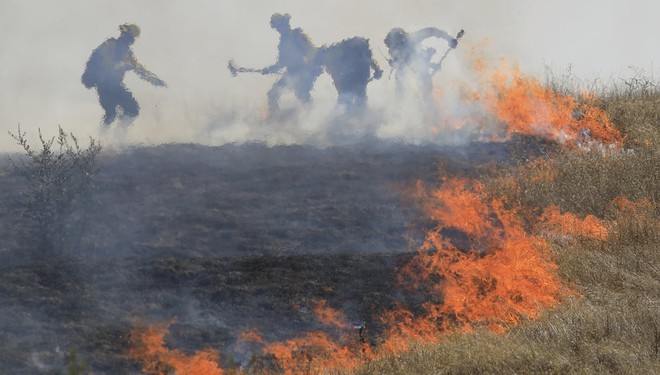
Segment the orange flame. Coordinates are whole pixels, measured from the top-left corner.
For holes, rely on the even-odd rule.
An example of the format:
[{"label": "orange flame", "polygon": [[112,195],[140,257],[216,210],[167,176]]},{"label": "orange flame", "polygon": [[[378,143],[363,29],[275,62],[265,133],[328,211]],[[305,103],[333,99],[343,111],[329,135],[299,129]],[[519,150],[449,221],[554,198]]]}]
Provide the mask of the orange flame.
[{"label": "orange flame", "polygon": [[604,221],[599,219],[592,215],[587,215],[583,220],[568,212],[561,214],[559,207],[553,205],[546,208],[540,218],[539,228],[543,231],[562,235],[586,237],[603,241],[607,239],[608,233],[607,225]]},{"label": "orange flame", "polygon": [[272,355],[278,363],[284,374],[288,375],[303,374],[319,374],[322,370],[333,369],[351,369],[356,367],[360,363],[359,356],[359,352],[348,346],[337,343],[334,339],[327,334],[322,332],[309,332],[303,336],[289,340],[270,344],[264,348],[263,353],[268,355]]},{"label": "orange flame", "polygon": [[413,259],[402,271],[400,279],[410,290],[425,290],[431,299],[423,305],[423,314],[415,314],[405,309],[393,311],[384,318],[393,327],[383,348],[398,348],[407,340],[436,341],[441,333],[481,326],[501,333],[508,325],[517,323],[523,318],[537,318],[540,309],[555,306],[561,299],[563,289],[556,273],[556,266],[547,255],[547,244],[542,238],[531,235],[525,232],[514,211],[504,209],[501,200],[487,200],[482,184],[461,179],[450,179],[443,182],[442,186],[431,194],[432,200],[426,203],[429,214],[439,225],[428,233],[424,244]]},{"label": "orange flame", "polygon": [[[426,234],[425,240],[411,261],[400,271],[399,282],[413,294],[421,294],[425,300],[414,309],[402,306],[385,313],[381,318],[385,333],[377,347],[370,347],[364,340],[362,327],[355,327],[348,323],[345,315],[322,301],[312,306],[317,320],[333,332],[308,332],[288,340],[268,344],[256,330],[242,332],[238,341],[254,343],[284,374],[317,373],[332,369],[352,369],[381,355],[407,350],[411,341],[434,342],[453,332],[484,328],[500,333],[524,319],[536,319],[541,310],[556,306],[569,291],[562,286],[544,238],[527,232],[515,210],[505,208],[502,200],[489,198],[482,183],[462,179],[446,179],[438,189],[428,193],[419,182],[414,197],[419,199],[436,226]],[[473,104],[481,105],[506,128],[502,131],[505,139],[516,133],[548,138],[573,148],[591,140],[608,144],[620,144],[622,136],[612,125],[606,114],[595,106],[595,97],[585,93],[580,100],[544,87],[537,79],[526,76],[517,68],[504,64],[495,71],[490,71],[482,59],[477,59],[474,69],[485,78],[479,88],[469,96]],[[142,362],[144,371],[150,374],[164,374],[174,369],[177,374],[222,374],[217,353],[206,349],[192,356],[166,348],[164,338],[170,325],[154,326],[133,329],[131,357]],[[605,240],[608,234],[608,225],[591,215],[582,220],[569,213],[562,214],[556,206],[546,208],[537,225],[541,230],[567,235],[576,235]],[[556,171],[539,165],[532,179],[538,182],[553,182]],[[620,211],[630,211],[638,205],[622,198],[614,202]],[[474,119],[443,119],[456,126],[468,126]]]},{"label": "orange flame", "polygon": [[341,329],[346,329],[349,325],[345,316],[342,312],[327,305],[327,300],[322,300],[314,305],[314,312],[317,320],[325,325],[334,326]]},{"label": "orange flame", "polygon": [[303,373],[316,374],[329,369],[352,369],[367,360],[374,359],[371,350],[363,340],[359,327],[354,327],[348,323],[343,313],[327,305],[327,301],[323,300],[315,304],[314,309],[317,320],[325,325],[340,329],[339,336],[330,335],[324,332],[314,331],[292,339],[268,344],[261,350],[264,354],[273,358],[285,375]]},{"label": "orange flame", "polygon": [[147,374],[156,375],[160,375],[171,374],[173,370],[177,375],[222,375],[223,371],[219,365],[218,359],[219,355],[214,350],[206,349],[198,352],[190,356],[178,350],[173,350],[166,347],[165,340],[169,327],[172,323],[161,325],[150,325],[146,327],[134,326],[131,335],[131,347],[129,351],[129,356],[135,360],[142,362],[143,366],[142,371]]},{"label": "orange flame", "polygon": [[660,222],[658,219],[657,210],[658,206],[647,199],[632,201],[623,196],[618,196],[612,202],[612,206],[616,218],[613,227],[614,230],[618,232],[625,227],[632,228],[637,232],[649,228],[660,228]]},{"label": "orange flame", "polygon": [[[335,335],[319,331],[309,332],[288,340],[266,344],[257,330],[244,332],[239,339],[258,344],[264,356],[274,362],[277,371],[285,374],[316,373],[334,369],[352,369],[379,356],[406,350],[411,341],[433,342],[452,332],[482,327],[500,332],[526,318],[537,318],[541,309],[556,306],[567,291],[561,285],[555,265],[549,257],[545,239],[525,232],[516,211],[504,209],[502,201],[488,198],[481,183],[460,179],[448,179],[443,182],[440,188],[423,196],[420,183],[415,190],[418,199],[422,200],[428,214],[438,225],[427,234],[425,242],[416,255],[400,272],[400,280],[411,293],[422,293],[427,300],[415,311],[402,307],[386,312],[381,319],[385,332],[379,346],[372,348],[364,341],[362,328],[349,324],[343,313],[329,306],[326,301],[317,302],[313,309],[319,322],[338,331]],[[192,358],[209,363],[209,351],[202,352],[192,357],[186,357],[181,352],[166,349],[162,340],[167,329],[150,327],[135,334],[144,345],[132,349],[133,357],[143,361],[145,372],[158,373],[166,366],[179,368]],[[218,372],[217,362],[212,362]]]},{"label": "orange flame", "polygon": [[252,329],[250,330],[241,332],[239,335],[238,340],[241,342],[253,342],[259,344],[265,344],[265,342],[260,332],[256,329]]},{"label": "orange flame", "polygon": [[487,110],[507,127],[503,130],[508,137],[515,133],[537,136],[573,146],[593,140],[607,145],[611,144],[620,145],[622,138],[621,133],[613,126],[606,113],[595,105],[596,99],[594,95],[587,92],[583,93],[580,102],[573,97],[558,92],[541,84],[538,79],[524,74],[516,67],[503,63],[494,71],[488,69],[481,58],[475,61],[475,70],[483,75],[483,80],[477,90],[472,92],[472,101],[482,103]]},{"label": "orange flame", "polygon": [[619,211],[623,214],[630,216],[643,217],[652,215],[652,210],[656,207],[648,199],[644,199],[636,201],[632,201],[624,196],[618,196],[612,201],[612,205]]}]

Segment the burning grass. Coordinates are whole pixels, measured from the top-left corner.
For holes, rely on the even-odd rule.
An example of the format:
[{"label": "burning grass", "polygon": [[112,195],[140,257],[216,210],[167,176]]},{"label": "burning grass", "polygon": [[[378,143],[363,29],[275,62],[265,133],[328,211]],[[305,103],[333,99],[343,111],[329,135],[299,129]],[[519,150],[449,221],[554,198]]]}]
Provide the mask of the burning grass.
[{"label": "burning grass", "polygon": [[[546,240],[525,231],[515,211],[503,208],[503,203],[486,195],[482,184],[461,179],[448,179],[424,198],[428,215],[437,225],[427,234],[426,241],[419,251],[399,272],[400,281],[406,293],[419,294],[423,300],[415,311],[405,304],[381,314],[382,332],[374,342],[366,343],[361,332],[364,327],[352,327],[340,311],[335,310],[323,301],[314,306],[315,316],[319,322],[335,331],[332,335],[323,330],[310,331],[283,341],[265,343],[261,339],[253,340],[261,346],[262,359],[256,362],[252,370],[274,369],[285,374],[318,373],[325,371],[351,369],[373,359],[398,353],[408,348],[411,342],[437,342],[452,333],[482,327],[501,333],[509,326],[517,324],[523,319],[536,319],[542,309],[556,306],[567,292],[562,287],[553,262],[548,256]],[[145,355],[142,360],[146,365],[152,362],[153,355]]]},{"label": "burning grass", "polygon": [[[406,297],[370,320],[378,322],[378,336],[365,341],[361,325],[357,335],[342,313],[323,303],[315,305],[316,319],[327,328],[305,332],[282,341],[253,340],[261,352],[257,365],[243,367],[245,372],[297,374],[352,371],[359,374],[382,373],[585,372],[630,371],[638,364],[649,370],[657,370],[660,337],[658,333],[657,295],[658,254],[647,249],[658,248],[658,153],[648,141],[637,142],[607,116],[607,106],[598,106],[599,99],[585,92],[575,97],[546,87],[514,68],[490,72],[490,89],[472,95],[504,125],[506,140],[516,133],[548,139],[564,146],[555,154],[479,176],[485,182],[472,178],[442,178],[438,187],[428,191],[418,184],[417,197],[432,224],[416,254],[398,272],[399,285]],[[647,265],[631,268],[619,263],[631,255],[612,251],[627,247]],[[625,312],[626,303],[634,303],[635,311]],[[639,148],[622,150],[624,142]],[[616,109],[610,98],[600,101]]]},{"label": "burning grass", "polygon": [[484,185],[491,194],[506,197],[503,207],[521,207],[519,214],[528,230],[549,241],[549,248],[561,279],[576,292],[556,308],[541,313],[538,319],[523,319],[521,324],[500,335],[485,330],[448,336],[439,343],[414,346],[405,353],[382,358],[358,369],[355,374],[412,374],[515,373],[660,373],[660,220],[660,190],[660,160],[656,140],[660,132],[657,104],[660,93],[641,90],[636,93],[616,91],[602,98],[601,104],[623,136],[623,145],[633,147],[616,153],[599,150],[569,149],[516,166],[489,173]]},{"label": "burning grass", "polygon": [[503,59],[496,65],[488,64],[479,51],[475,47],[472,51],[474,82],[464,83],[461,89],[461,108],[472,108],[466,113],[444,113],[442,117],[448,129],[459,129],[463,132],[473,131],[472,137],[497,141],[508,140],[521,135],[527,135],[556,142],[566,149],[584,148],[619,149],[624,139],[621,130],[613,124],[609,115],[603,106],[602,97],[589,90],[582,90],[576,93],[563,89],[556,84],[544,84],[539,80],[523,73],[518,66]]},{"label": "burning grass", "polygon": [[507,137],[513,134],[527,134],[550,139],[574,148],[581,142],[595,140],[607,146],[611,144],[618,145],[623,140],[620,131],[613,126],[605,111],[596,105],[596,98],[588,92],[583,93],[578,97],[562,93],[545,86],[535,78],[524,75],[518,68],[504,64],[491,72],[485,72],[488,84],[482,84],[481,89],[473,94],[473,99],[481,104],[499,120],[506,124],[504,130]]},{"label": "burning grass", "polygon": [[[151,318],[183,314],[180,323],[125,326],[86,331],[86,337],[112,337],[98,346],[121,353],[122,370],[159,374],[281,373],[288,374],[347,373],[367,374],[484,373],[660,373],[660,252],[660,173],[657,92],[646,90],[639,96],[618,92],[609,95],[571,94],[549,88],[511,68],[487,72],[489,86],[472,96],[499,122],[503,143],[485,143],[463,149],[464,158],[452,158],[453,152],[402,147],[394,152],[376,149],[353,151],[245,146],[244,155],[229,147],[204,159],[203,167],[191,168],[167,150],[149,154],[156,162],[131,164],[113,171],[109,162],[98,198],[118,212],[114,218],[97,212],[94,225],[124,229],[130,239],[115,238],[111,232],[98,230],[93,245],[106,251],[133,249],[127,258],[116,257],[113,273],[102,266],[90,266],[82,273],[95,274],[96,297],[85,299],[89,292],[65,268],[44,272],[33,266],[3,270],[0,294],[9,305],[63,304],[64,285],[73,285],[70,300],[76,312],[57,324],[85,328],[93,315],[125,321],[128,311]],[[111,290],[114,276],[131,286],[128,290]],[[148,183],[139,185],[137,175],[149,175]],[[397,194],[409,193],[402,208]],[[404,254],[406,239],[414,251]],[[359,248],[369,255],[349,254]],[[213,181],[208,170],[222,177]],[[557,147],[542,148],[542,141]],[[53,311],[72,309],[50,306]]]},{"label": "burning grass", "polygon": [[190,375],[222,375],[224,373],[219,363],[219,354],[211,349],[202,350],[192,355],[188,355],[178,350],[169,349],[165,344],[165,339],[168,329],[168,325],[152,325],[145,327],[140,327],[138,323],[131,333],[131,349],[128,355],[135,360],[139,360],[142,364],[142,370],[145,374],[156,375],[163,375],[172,373]]},{"label": "burning grass", "polygon": [[[475,327],[485,327],[496,332],[502,332],[510,325],[516,324],[523,318],[536,318],[541,309],[556,306],[561,299],[563,292],[552,261],[547,254],[546,242],[541,238],[526,232],[514,211],[505,209],[501,201],[486,196],[480,183],[463,180],[445,180],[439,188],[431,193],[428,210],[431,217],[438,225],[429,232],[425,242],[413,260],[402,271],[400,276],[403,283],[414,292],[425,290],[427,295],[436,298],[425,302],[423,316],[417,318],[411,327],[403,327],[396,317],[392,322],[409,339],[421,338],[427,340],[457,329],[471,329]],[[419,324],[431,324],[426,329]],[[418,332],[432,337],[420,336]]]},{"label": "burning grass", "polygon": [[657,373],[660,369],[660,308],[660,282],[657,276],[660,270],[660,231],[658,227],[657,212],[649,217],[646,204],[642,203],[634,216],[623,212],[614,224],[616,228],[605,242],[588,239],[567,242],[563,240],[552,241],[552,248],[560,276],[579,293],[570,297],[556,309],[548,310],[535,320],[525,320],[518,327],[511,327],[503,336],[484,331],[449,336],[440,343],[428,345],[417,345],[405,353],[380,359],[359,369],[355,374],[407,374],[522,373]]}]

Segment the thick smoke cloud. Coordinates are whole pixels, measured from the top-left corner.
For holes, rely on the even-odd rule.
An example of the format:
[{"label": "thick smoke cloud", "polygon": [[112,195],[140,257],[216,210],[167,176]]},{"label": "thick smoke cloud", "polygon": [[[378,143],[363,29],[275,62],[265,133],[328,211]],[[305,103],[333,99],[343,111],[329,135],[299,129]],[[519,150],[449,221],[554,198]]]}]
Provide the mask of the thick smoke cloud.
[{"label": "thick smoke cloud", "polygon": [[[79,82],[90,52],[116,31],[119,24],[134,23],[142,28],[140,39],[133,47],[135,54],[168,83],[169,89],[161,90],[143,82],[133,73],[127,74],[124,81],[141,107],[140,115],[128,131],[120,134],[123,142],[143,143],[178,142],[224,143],[251,140],[279,143],[329,141],[327,135],[345,129],[412,141],[425,140],[427,130],[420,124],[424,117],[414,100],[395,102],[395,79],[388,79],[386,34],[397,26],[409,32],[435,26],[453,35],[460,29],[466,29],[466,36],[443,63],[442,71],[434,77],[434,86],[451,95],[454,83],[465,78],[469,49],[487,39],[488,57],[504,56],[519,63],[525,72],[541,75],[546,65],[561,71],[570,63],[574,73],[585,78],[599,77],[604,80],[625,75],[630,64],[652,71],[660,57],[655,38],[660,28],[650,17],[660,12],[660,3],[648,0],[608,3],[589,1],[577,3],[563,0],[553,2],[501,1],[363,1],[358,4],[348,1],[314,3],[292,0],[275,3],[264,1],[199,1],[192,4],[176,1],[96,1],[70,0],[50,4],[35,0],[8,0],[0,4],[0,20],[7,30],[0,38],[3,53],[0,57],[0,121],[3,131],[16,129],[17,124],[33,135],[40,126],[46,135],[54,134],[58,124],[83,138],[101,136],[99,122],[104,113],[96,97]],[[355,36],[367,38],[374,58],[385,70],[383,78],[367,85],[368,111],[380,115],[369,117],[366,128],[354,129],[349,118],[340,123],[332,121],[338,96],[332,78],[324,73],[318,77],[311,92],[312,108],[299,114],[295,122],[275,126],[264,120],[267,112],[267,93],[278,77],[245,74],[235,80],[226,68],[227,61],[233,58],[254,66],[269,66],[277,55],[278,36],[269,26],[270,15],[277,12],[291,14],[295,27],[301,27],[316,46],[330,45]],[[0,137],[0,150],[17,151],[9,137]],[[284,105],[296,98],[284,93],[279,101]],[[443,52],[448,44],[441,40],[432,47]],[[110,131],[102,140],[105,145],[112,144]]]}]

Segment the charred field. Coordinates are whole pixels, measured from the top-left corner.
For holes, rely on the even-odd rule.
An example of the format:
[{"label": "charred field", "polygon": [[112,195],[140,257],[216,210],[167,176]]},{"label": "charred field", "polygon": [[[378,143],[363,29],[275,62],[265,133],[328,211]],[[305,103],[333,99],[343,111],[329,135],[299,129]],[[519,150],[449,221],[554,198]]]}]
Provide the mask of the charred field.
[{"label": "charred field", "polygon": [[83,150],[65,164],[51,153],[13,155],[0,169],[4,189],[0,190],[0,357],[3,373],[74,374],[300,374],[659,373],[660,369],[660,205],[660,95],[654,82],[635,80],[596,95],[573,92],[555,81],[545,85],[514,70],[512,80],[500,81],[480,96],[485,116],[474,118],[479,139],[495,124],[493,140],[452,146],[432,144],[412,145],[367,138],[349,145],[322,148],[298,145],[269,147],[255,142],[212,147],[193,144],[171,144],[101,152],[92,165]]},{"label": "charred field", "polygon": [[431,224],[408,192],[418,181],[436,185],[442,176],[468,176],[527,157],[552,152],[556,145],[521,136],[512,142],[477,143],[467,146],[417,146],[379,142],[321,149],[308,146],[268,147],[260,144],[228,145],[220,147],[180,144],[136,148],[100,154],[92,199],[86,206],[85,218],[66,233],[64,251],[54,252],[33,247],[24,228],[27,224],[20,213],[26,182],[5,163],[3,170],[0,269],[1,331],[0,358],[3,374],[60,373],[71,363],[71,352],[88,362],[95,373],[140,373],[140,364],[127,356],[132,324],[173,321],[167,344],[188,352],[211,347],[236,366],[250,360],[251,352],[236,345],[239,332],[257,328],[268,341],[284,340],[299,332],[321,328],[310,308],[319,300],[341,309],[351,324],[367,327],[362,339],[376,342],[381,328],[375,317],[401,300],[412,306],[422,302],[396,288],[396,270],[408,261]]}]

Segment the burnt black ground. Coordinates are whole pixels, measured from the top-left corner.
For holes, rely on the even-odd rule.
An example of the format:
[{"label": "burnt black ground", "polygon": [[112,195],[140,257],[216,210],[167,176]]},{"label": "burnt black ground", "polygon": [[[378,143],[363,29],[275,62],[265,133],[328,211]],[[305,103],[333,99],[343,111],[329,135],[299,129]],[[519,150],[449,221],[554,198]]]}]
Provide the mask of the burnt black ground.
[{"label": "burnt black ground", "polygon": [[376,315],[397,301],[406,301],[406,294],[396,287],[396,270],[412,254],[430,224],[408,193],[418,179],[432,187],[444,176],[469,175],[527,155],[542,152],[545,146],[527,138],[513,142],[472,144],[458,147],[367,143],[322,149],[306,146],[269,147],[259,144],[212,147],[182,144],[132,148],[119,153],[104,152],[100,157],[97,185],[87,224],[63,254],[47,255],[29,250],[17,213],[20,208],[20,191],[29,187],[7,166],[0,175],[3,185],[0,195],[0,372],[4,374],[63,373],[63,353],[73,348],[90,363],[96,374],[138,373],[139,365],[125,357],[132,320],[148,323],[176,320],[169,343],[173,347],[191,352],[208,347],[244,360],[250,355],[234,347],[237,333],[257,327],[268,341],[286,339],[308,329],[322,329],[310,310],[319,299],[344,312],[352,324],[366,323],[374,340],[377,330]]}]

